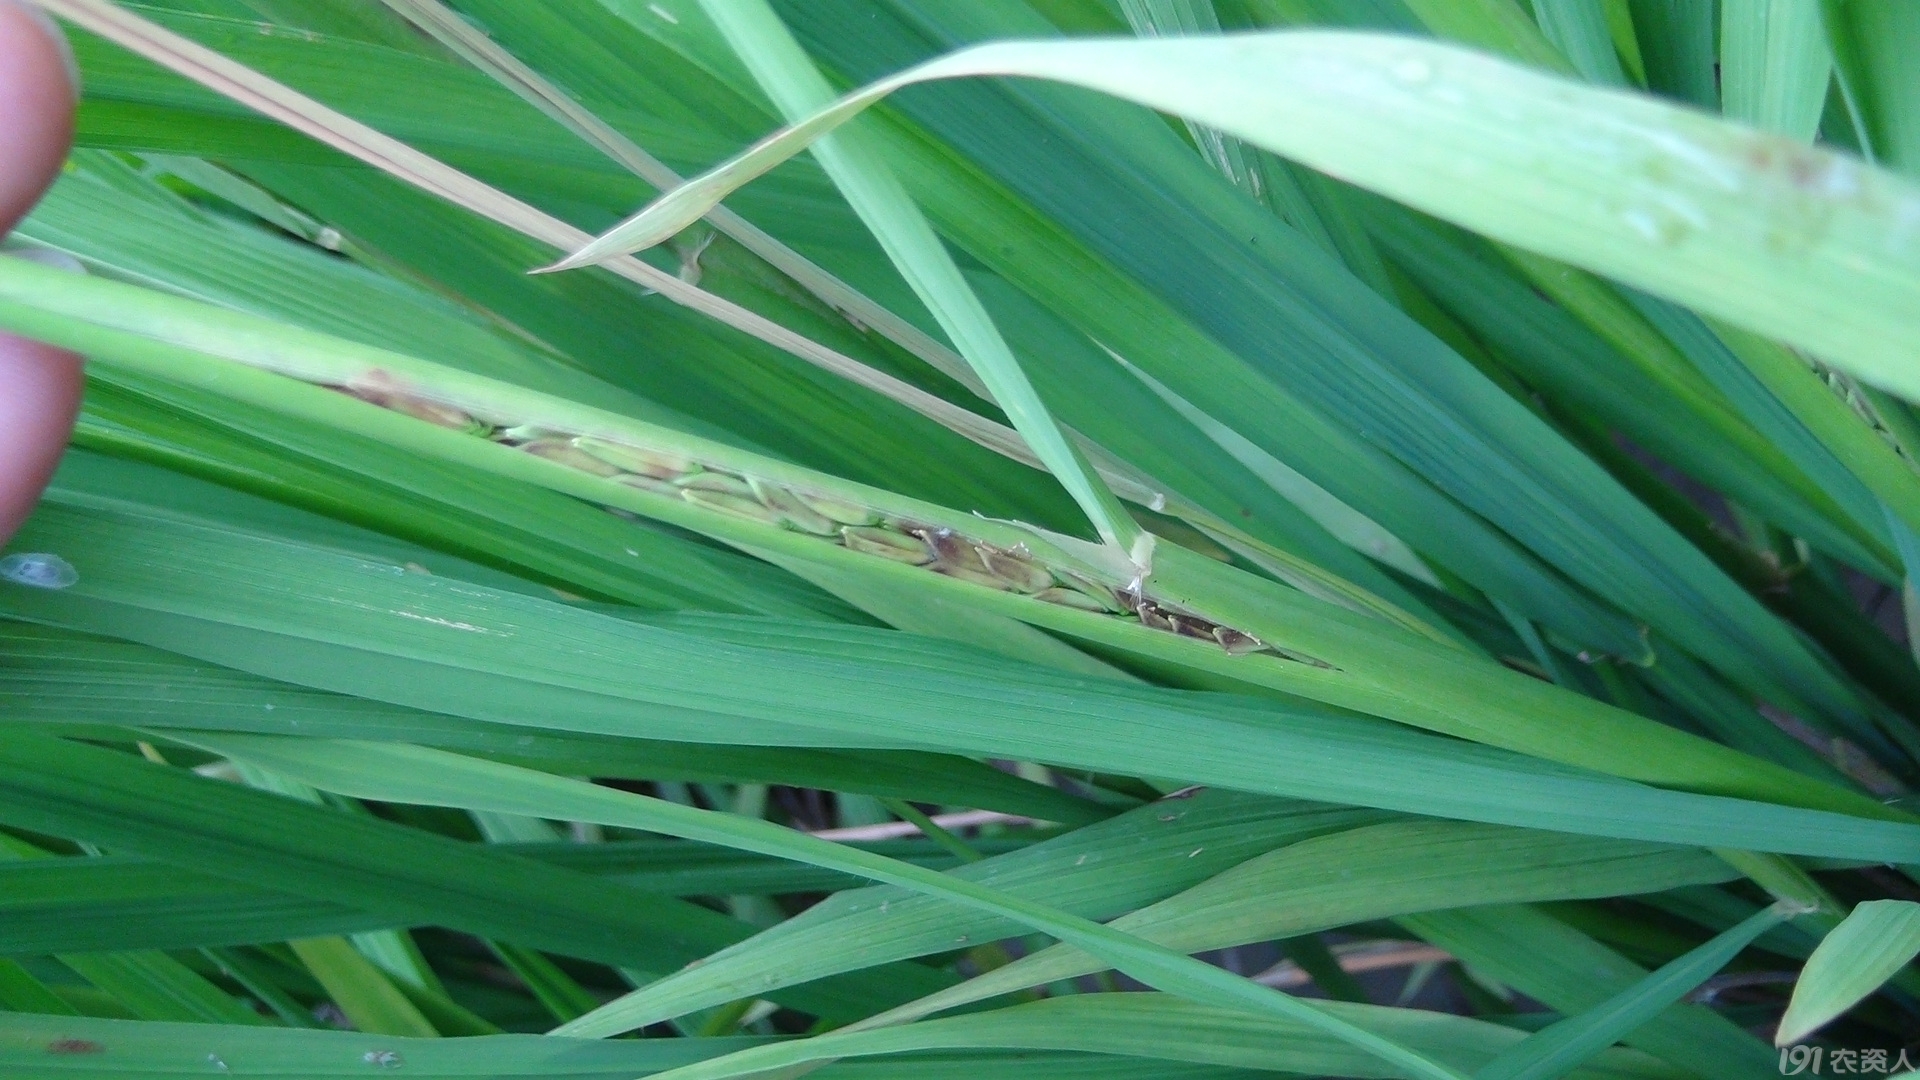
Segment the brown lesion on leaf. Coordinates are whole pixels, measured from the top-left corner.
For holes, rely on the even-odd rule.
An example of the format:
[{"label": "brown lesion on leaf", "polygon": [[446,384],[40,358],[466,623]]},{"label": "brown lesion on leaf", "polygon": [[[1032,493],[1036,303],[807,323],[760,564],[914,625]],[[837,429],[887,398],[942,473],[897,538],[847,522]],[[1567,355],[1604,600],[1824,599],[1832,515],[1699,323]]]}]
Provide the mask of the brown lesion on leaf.
[{"label": "brown lesion on leaf", "polygon": [[489,435],[494,428],[461,409],[432,399],[407,387],[402,380],[380,369],[373,369],[345,384],[324,387],[365,402],[446,428],[482,435]]},{"label": "brown lesion on leaf", "polygon": [[1141,594],[1139,583],[1116,589],[1068,569],[1042,563],[1025,544],[997,545],[950,528],[895,518],[886,513],[670,451],[652,450],[589,435],[525,424],[491,423],[424,393],[388,372],[375,369],[344,383],[322,385],[357,400],[516,449],[579,472],[737,517],[779,527],[857,552],[916,567],[984,588],[1027,596],[1044,603],[1135,622],[1146,628],[1210,644],[1235,657],[1261,653],[1325,669],[1333,667],[1318,659],[1274,646],[1247,632]]},{"label": "brown lesion on leaf", "polygon": [[1835,195],[1830,178],[1836,168],[1845,168],[1847,164],[1832,153],[1819,151],[1784,137],[1768,135],[1755,135],[1748,138],[1743,154],[1744,162],[1751,170],[1766,173],[1775,173],[1783,177],[1795,188],[1812,194]]},{"label": "brown lesion on leaf", "polygon": [[1869,178],[1858,163],[1842,155],[1805,145],[1777,134],[1752,133],[1742,135],[1733,150],[1735,159],[1754,182],[1751,186],[1765,212],[1765,242],[1769,250],[1779,254],[1807,253],[1823,239],[1838,208],[1845,203],[1861,204],[1870,198],[1867,188]]}]

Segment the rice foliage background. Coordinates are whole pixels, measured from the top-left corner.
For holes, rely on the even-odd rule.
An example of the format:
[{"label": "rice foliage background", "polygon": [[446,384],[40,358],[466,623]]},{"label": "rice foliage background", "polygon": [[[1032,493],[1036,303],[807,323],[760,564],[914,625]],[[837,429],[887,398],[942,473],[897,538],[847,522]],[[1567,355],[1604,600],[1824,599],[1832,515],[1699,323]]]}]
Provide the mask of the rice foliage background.
[{"label": "rice foliage background", "polygon": [[0,261],[0,326],[89,356],[87,404],[54,488],[0,562],[0,1066],[9,1077],[891,1077],[1746,1077],[1900,1073],[1920,1063],[1920,673],[1911,644],[1920,590],[1920,6],[1896,0],[1162,0],[38,0],[68,28],[84,77],[77,150]]}]

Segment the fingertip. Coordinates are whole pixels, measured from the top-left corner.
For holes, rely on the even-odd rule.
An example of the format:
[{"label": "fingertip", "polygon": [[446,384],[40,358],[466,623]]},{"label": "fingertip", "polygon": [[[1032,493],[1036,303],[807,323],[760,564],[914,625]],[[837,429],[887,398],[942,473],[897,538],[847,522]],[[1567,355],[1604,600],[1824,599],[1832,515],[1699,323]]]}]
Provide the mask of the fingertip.
[{"label": "fingertip", "polygon": [[[59,171],[71,141],[78,81],[65,38],[42,13],[9,0],[0,0],[0,237],[27,213]],[[83,381],[79,358],[61,349],[0,334],[0,540],[10,536],[29,513],[59,461],[78,409]]]},{"label": "fingertip", "polygon": [[82,92],[82,78],[79,66],[69,39],[50,15],[40,6],[18,0],[0,0],[0,4],[23,8],[31,19],[36,23],[52,48],[65,73],[70,102],[77,104]]},{"label": "fingertip", "polygon": [[10,536],[28,516],[61,457],[79,407],[83,382],[80,358],[67,351],[7,335],[0,335],[0,385],[7,389],[0,397],[0,543]]},{"label": "fingertip", "polygon": [[4,234],[29,210],[58,171],[71,142],[77,80],[64,36],[36,9],[31,10],[11,0],[0,0],[0,235]]}]

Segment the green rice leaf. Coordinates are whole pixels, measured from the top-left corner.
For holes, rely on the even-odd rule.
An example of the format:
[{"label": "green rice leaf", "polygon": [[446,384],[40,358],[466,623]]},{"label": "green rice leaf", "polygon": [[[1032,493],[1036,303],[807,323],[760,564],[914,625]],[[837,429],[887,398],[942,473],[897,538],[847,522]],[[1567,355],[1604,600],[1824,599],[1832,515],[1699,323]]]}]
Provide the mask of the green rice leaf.
[{"label": "green rice leaf", "polygon": [[1811,141],[1821,116],[1833,67],[1819,6],[1769,0],[1730,0],[1722,6],[1722,78],[1724,109],[1727,116],[1803,142]]},{"label": "green rice leaf", "polygon": [[[1592,728],[1637,728],[1635,740],[1664,745],[1657,756],[1612,739],[1564,739],[1532,723],[1532,707],[1517,709],[1493,730],[1482,721],[1492,702],[1534,700],[1551,689],[1368,622],[1358,622],[1330,605],[1310,604],[1318,618],[1304,621],[1275,614],[1300,607],[1302,597],[1169,545],[1146,583],[1150,592],[1318,660],[1322,665],[1243,663],[1213,646],[943,577],[823,544],[789,530],[647,492],[310,388],[204,361],[188,368],[210,386],[425,449],[685,525],[754,549],[769,547],[923,585],[1036,623],[1278,689],[1545,754],[1652,779],[1690,759],[1720,774],[1711,787],[1773,796],[1807,786],[1802,780],[1627,715],[1596,708],[1585,698],[1558,696],[1553,709]],[[1116,589],[1131,589],[1131,567],[1083,543],[978,519],[825,477],[670,431],[394,355],[371,352],[333,340],[264,326],[244,317],[198,312],[191,329],[170,321],[164,334],[297,371],[318,381],[355,379],[372,369],[418,373],[433,381],[436,394],[491,414],[502,409],[561,425],[702,456],[753,475],[823,492],[912,521],[944,522],[1007,547],[1026,546]],[[32,308],[19,307],[16,322],[67,341],[164,368],[195,354],[116,330],[78,326]],[[20,264],[0,267],[0,278],[17,278],[36,302],[74,308],[79,296],[105,291],[140,304],[111,318],[140,324],[177,305],[165,298],[81,280],[78,290],[68,276]],[[1459,689],[1424,706],[1380,681],[1387,671],[1403,677],[1410,664],[1447,676]],[[1791,798],[1882,813],[1869,802],[1808,790]],[[258,332],[286,345],[268,359],[248,347]],[[1318,673],[1357,668],[1360,678]]]},{"label": "green rice leaf", "polygon": [[[192,869],[127,854],[88,859],[70,858],[0,866],[5,891],[0,903],[0,954],[15,956],[266,944],[283,940],[394,929],[414,921],[325,900],[256,887]],[[648,894],[681,897],[797,893],[848,888],[860,883],[847,875],[693,844],[645,840],[594,844],[501,845],[501,851],[607,878]],[[888,856],[941,870],[955,861],[923,839],[860,844]],[[974,844],[995,856],[1027,846],[1028,840],[978,838]]]},{"label": "green rice leaf", "polygon": [[[1914,372],[1920,18],[1906,0],[840,0],[384,0],[34,0],[65,23],[83,83],[68,167],[1,248],[2,329],[86,354],[86,397],[71,449],[31,520],[0,548],[0,841],[0,1025],[0,1073],[29,1080],[189,1076],[765,1076],[918,1080],[1247,1080],[1279,1074],[1761,1079],[1792,1068],[1822,1030],[1894,1023],[1919,989],[1890,867],[1920,866],[1920,671],[1906,654],[1920,610],[1920,409]],[[656,195],[657,244],[569,274],[527,273],[586,247]],[[1818,909],[1752,937],[1767,897]],[[1811,959],[1795,994],[1766,968]]]},{"label": "green rice leaf", "polygon": [[1533,0],[1534,13],[1543,33],[1570,61],[1577,72],[1589,82],[1610,86],[1625,86],[1626,76],[1612,38],[1603,0]]},{"label": "green rice leaf", "polygon": [[1630,13],[1649,89],[1712,111],[1718,109],[1720,95],[1717,72],[1715,13],[1707,6],[1663,0],[1629,0]]},{"label": "green rice leaf", "polygon": [[[394,921],[429,923],[646,970],[669,970],[745,935],[745,926],[695,905],[644,894],[588,876],[364,816],[351,815],[153,765],[110,751],[11,730],[0,735],[0,763],[8,778],[0,798],[0,820],[52,835],[79,835],[108,846],[193,867],[203,872],[377,912]],[[888,991],[871,982],[848,998],[803,992],[796,1003],[827,1015],[857,1015],[896,998],[908,975],[899,974]],[[929,973],[924,981],[945,982]]]},{"label": "green rice leaf", "polygon": [[[1591,1010],[1640,984],[1650,973],[1610,948],[1532,905],[1495,905],[1405,916],[1396,920],[1423,938],[1442,947],[1491,980],[1519,991],[1568,1017]],[[1726,1018],[1702,1005],[1679,1003],[1622,1037],[1625,1042],[1705,1078],[1736,1076],[1754,1080],[1778,1075],[1776,1058],[1769,1047]]]},{"label": "green rice leaf", "polygon": [[[1351,1021],[1144,940],[1041,904],[960,879],[845,848],[773,825],[435,751],[254,736],[226,736],[200,742],[345,794],[373,792],[386,799],[569,818],[664,832],[837,868],[1013,919],[1095,953],[1136,978],[1198,1003],[1286,1019],[1325,1033],[1418,1076],[1461,1080],[1461,1073]],[[617,1022],[598,1028],[587,1018],[559,1030],[610,1033],[625,1029]],[[462,780],[485,776],[489,783],[471,786]]]},{"label": "green rice leaf", "polygon": [[[24,540],[69,558],[81,582],[67,591],[0,588],[0,605],[17,616],[127,637],[263,675],[493,722],[675,740],[831,747],[938,749],[1134,774],[1172,770],[1193,780],[1256,792],[1649,840],[1890,860],[1903,860],[1920,829],[1875,802],[1791,777],[1811,800],[1849,811],[1811,810],[1647,787],[1364,718],[1225,695],[1193,695],[1029,668],[982,652],[892,632],[709,621],[709,632],[641,624],[530,597],[493,592],[377,562],[148,517],[137,530],[113,513],[48,510]],[[726,676],[743,665],[780,676],[744,682]],[[290,577],[285,559],[297,555],[301,571]]]},{"label": "green rice leaf", "polygon": [[1920,905],[1899,900],[1877,900],[1860,904],[1824,938],[1806,962],[1774,1039],[1782,1047],[1799,1042],[1874,992],[1920,952]]},{"label": "green rice leaf", "polygon": [[[493,1076],[611,1080],[659,1071],[752,1044],[749,1039],[593,1041],[514,1035],[461,1039],[424,1039],[355,1032],[255,1028],[201,1024],[131,1022],[8,1013],[0,1016],[0,1060],[11,1075],[41,1079],[85,1075],[120,1078],[212,1073],[239,1076],[303,1075],[318,1077],[364,1077],[380,1069],[397,1068],[415,1075],[449,1078]],[[48,1046],[74,1046],[67,1055],[49,1054]]]},{"label": "green rice leaf", "polygon": [[357,1030],[373,1034],[435,1038],[439,1033],[385,973],[363,956],[343,937],[297,939],[288,943],[304,965],[313,973]]},{"label": "green rice leaf", "polygon": [[1666,965],[1626,991],[1595,1008],[1556,1023],[1511,1048],[1476,1073],[1477,1080],[1536,1080],[1563,1075],[1670,1005],[1722,967],[1761,934],[1796,914],[1795,907],[1783,903],[1772,905]]},{"label": "green rice leaf", "polygon": [[62,955],[59,961],[141,1019],[153,1021],[188,1021],[201,1023],[250,1024],[264,1023],[251,1009],[196,972],[163,952],[143,951]]},{"label": "green rice leaf", "polygon": [[[1459,51],[1406,40],[1302,33],[1107,43],[1012,43],[969,50],[879,82],[771,138],[740,158],[684,186],[571,257],[576,266],[647,247],[682,229],[725,195],[904,85],[950,78],[1004,75],[1052,79],[1097,89],[1204,122],[1502,240],[1615,277],[1817,352],[1890,389],[1920,398],[1902,317],[1919,300],[1913,262],[1903,251],[1907,215],[1920,198],[1905,182],[1823,152],[1794,149],[1647,99],[1582,88]],[[1518,179],[1521,159],[1532,182],[1494,200],[1483,195],[1485,178],[1503,167]],[[1438,130],[1475,145],[1471,167],[1447,164]],[[1466,103],[1500,103],[1517,114],[1496,127],[1473,118]],[[1842,267],[1858,287],[1837,293],[1810,284],[1829,267]],[[1617,210],[1600,209],[1611,201],[1575,193],[1599,183],[1631,193]],[[1404,154],[1384,155],[1388,145],[1434,147],[1431,164],[1412,168]],[[1604,170],[1591,169],[1595,148],[1572,152],[1574,138],[1604,140]],[[1554,161],[1566,166],[1542,181]],[[1248,98],[1248,79],[1263,90]]]},{"label": "green rice leaf", "polygon": [[[954,876],[987,883],[1010,894],[1041,899],[1058,908],[1091,918],[1113,918],[1165,899],[1262,852],[1378,819],[1379,813],[1252,798],[1209,790],[1153,804],[1112,821],[951,871]],[[592,1023],[651,1023],[774,986],[792,984],[832,972],[944,951],[965,941],[985,943],[1019,932],[1017,922],[965,912],[950,902],[890,885],[846,891],[759,935],[633,992]],[[1103,857],[1116,844],[1131,853],[1122,863]],[[1011,974],[1030,962],[1022,960],[997,970]]]},{"label": "green rice leaf", "polygon": [[[1248,861],[1182,893],[1115,919],[1113,925],[1183,951],[1199,951],[1329,929],[1347,921],[1519,899],[1571,898],[1583,893],[1652,891],[1692,880],[1723,880],[1731,874],[1703,852],[1668,850],[1453,823],[1405,822],[1366,827],[1306,840]],[[1060,944],[865,1022],[872,1024],[898,1023],[1039,984],[1100,970],[1098,961]]]},{"label": "green rice leaf", "polygon": [[[1144,535],[1054,420],[991,318],[879,152],[854,129],[813,147],[820,162],[979,377],[987,391],[1096,526],[1104,541],[1126,550],[1144,569],[1149,548],[1134,550]],[[758,2],[707,5],[706,10],[766,91],[790,118],[804,115],[831,100],[832,90],[770,8]]]},{"label": "green rice leaf", "polygon": [[[1112,993],[1056,998],[989,1012],[885,1029],[835,1032],[783,1044],[764,1045],[662,1074],[671,1080],[714,1080],[867,1055],[899,1053],[931,1048],[1017,1047],[1035,1049],[1066,1049],[1304,1074],[1367,1077],[1397,1075],[1333,1042],[1308,1026],[1202,1007],[1162,994]],[[1495,1025],[1423,1012],[1330,1002],[1321,1008],[1404,1041],[1463,1071],[1482,1066],[1524,1035]],[[1613,1053],[1593,1071],[1575,1068],[1561,1075],[1659,1076],[1664,1068],[1630,1051]]]}]

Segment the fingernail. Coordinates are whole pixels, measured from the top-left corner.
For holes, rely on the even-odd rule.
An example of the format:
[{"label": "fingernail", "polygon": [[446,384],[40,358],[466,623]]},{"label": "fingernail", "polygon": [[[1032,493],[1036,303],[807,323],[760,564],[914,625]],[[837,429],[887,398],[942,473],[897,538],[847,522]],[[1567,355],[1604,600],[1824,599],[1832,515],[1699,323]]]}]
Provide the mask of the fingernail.
[{"label": "fingernail", "polygon": [[81,94],[81,75],[69,41],[57,24],[41,7],[30,2],[20,3],[16,0],[0,0],[0,3],[11,3],[21,8],[37,23],[42,27],[43,32],[54,46],[63,63],[67,73],[71,99],[77,103]]}]

